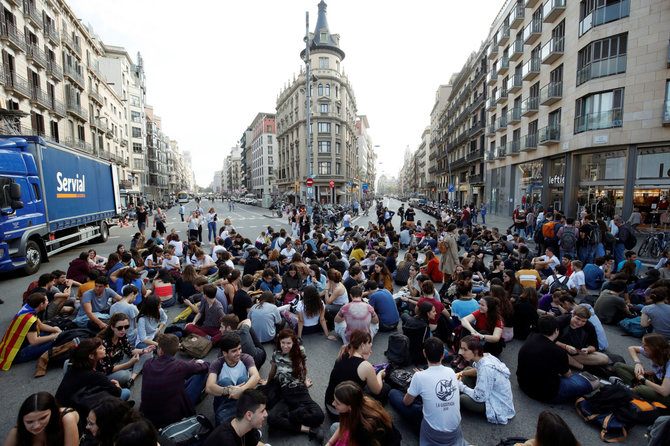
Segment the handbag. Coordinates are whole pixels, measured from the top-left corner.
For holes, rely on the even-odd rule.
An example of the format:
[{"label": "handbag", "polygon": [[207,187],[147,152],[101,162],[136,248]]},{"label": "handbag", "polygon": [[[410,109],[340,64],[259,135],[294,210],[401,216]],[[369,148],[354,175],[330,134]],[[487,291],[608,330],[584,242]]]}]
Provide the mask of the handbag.
[{"label": "handbag", "polygon": [[439,241],[437,245],[438,249],[440,253],[446,253],[448,249],[446,243],[442,242],[444,241]]}]

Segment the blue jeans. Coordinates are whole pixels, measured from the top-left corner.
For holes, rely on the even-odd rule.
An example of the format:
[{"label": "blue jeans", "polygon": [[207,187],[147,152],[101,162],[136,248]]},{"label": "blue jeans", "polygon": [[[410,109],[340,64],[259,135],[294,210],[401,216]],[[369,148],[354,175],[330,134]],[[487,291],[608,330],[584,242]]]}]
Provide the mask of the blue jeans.
[{"label": "blue jeans", "polygon": [[[229,398],[228,396],[218,396],[214,398],[214,409],[216,426],[232,418],[235,414],[237,400]],[[234,382],[228,378],[218,380],[217,385],[224,387],[238,385],[246,383],[248,380],[248,376],[242,377],[236,382]]]},{"label": "blue jeans", "polygon": [[205,387],[207,378],[208,376],[208,372],[204,372],[197,374],[193,375],[185,381],[185,391],[189,399],[194,406],[196,406],[199,400],[201,394]]},{"label": "blue jeans", "polygon": [[486,214],[483,213],[481,214],[482,218],[482,224],[486,224],[485,217]]},{"label": "blue jeans", "polygon": [[212,235],[215,239],[216,237],[216,235],[217,225],[215,221],[213,221],[208,223],[208,241],[211,241],[212,239]]},{"label": "blue jeans", "polygon": [[561,377],[559,389],[557,396],[550,403],[555,403],[572,402],[578,397],[585,395],[594,389],[588,380],[579,374],[574,374],[569,377]]},{"label": "blue jeans", "polygon": [[588,263],[594,263],[595,252],[597,245],[588,244],[579,248],[578,252],[578,256],[580,260],[585,265]]},{"label": "blue jeans", "polygon": [[411,405],[407,406],[403,403],[403,400],[405,393],[393,388],[389,393],[389,402],[406,422],[413,426],[419,426],[423,417],[422,410],[422,404],[415,400]]},{"label": "blue jeans", "polygon": [[36,345],[28,345],[23,348],[21,348],[14,358],[13,363],[21,363],[30,361],[38,358],[45,352],[49,350],[54,341],[49,341],[44,343]]},{"label": "blue jeans", "polygon": [[619,265],[619,263],[625,260],[625,258],[624,254],[626,250],[623,242],[617,242],[614,247],[615,267]]},{"label": "blue jeans", "polygon": [[130,389],[124,388],[122,389],[121,390],[121,394],[120,398],[124,401],[128,401],[130,397],[131,394]]},{"label": "blue jeans", "polygon": [[[560,256],[561,260],[562,258],[565,254],[569,254],[571,256],[572,260],[575,260],[575,250],[566,250],[560,249]],[[593,263],[592,261],[591,263]]]}]

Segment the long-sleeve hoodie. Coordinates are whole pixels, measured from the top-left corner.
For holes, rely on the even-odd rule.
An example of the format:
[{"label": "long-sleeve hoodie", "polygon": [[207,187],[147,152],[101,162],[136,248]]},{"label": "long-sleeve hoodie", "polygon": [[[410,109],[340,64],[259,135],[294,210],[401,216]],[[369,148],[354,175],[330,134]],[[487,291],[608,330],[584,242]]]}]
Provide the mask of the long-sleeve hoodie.
[{"label": "long-sleeve hoodie", "polygon": [[495,424],[507,424],[508,420],[515,416],[515,412],[510,380],[510,372],[506,365],[497,358],[491,355],[487,355],[474,364],[477,371],[477,376],[476,387],[473,389],[459,381],[460,391],[471,397],[475,402],[484,402],[486,407],[486,414],[488,422]]}]

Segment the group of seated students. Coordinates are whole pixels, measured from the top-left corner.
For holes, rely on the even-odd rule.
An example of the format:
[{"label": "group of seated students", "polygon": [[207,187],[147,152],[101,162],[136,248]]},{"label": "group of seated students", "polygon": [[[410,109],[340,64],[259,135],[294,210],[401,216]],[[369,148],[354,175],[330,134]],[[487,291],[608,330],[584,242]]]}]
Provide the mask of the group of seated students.
[{"label": "group of seated students", "polygon": [[[69,316],[76,327],[89,328],[99,334],[79,343],[70,352],[69,366],[55,396],[39,394],[23,405],[13,435],[45,435],[27,427],[35,412],[53,411],[62,421],[59,435],[69,438],[73,429],[87,427],[90,444],[117,444],[131,425],[135,435],[164,427],[193,414],[203,391],[212,396],[217,429],[211,438],[243,437],[259,443],[254,427],[266,419],[273,428],[320,439],[325,413],[340,420],[327,444],[399,444],[398,434],[383,406],[388,402],[407,420],[420,425],[420,438],[431,444],[461,444],[460,408],[482,414],[490,423],[505,424],[515,415],[508,367],[499,359],[507,341],[522,340],[517,369],[518,387],[532,398],[553,403],[566,402],[592,391],[600,383],[582,369],[604,377],[617,375],[645,399],[670,403],[670,307],[668,303],[670,282],[652,271],[640,279],[633,253],[621,266],[602,255],[586,265],[565,252],[560,262],[549,244],[542,255],[532,259],[524,242],[499,240],[486,251],[478,240],[496,236],[484,226],[467,227],[457,245],[464,248],[455,267],[448,265],[438,243],[457,236],[455,225],[410,225],[413,235],[403,260],[396,264],[401,246],[389,239],[390,217],[383,226],[349,227],[341,235],[317,225],[293,238],[270,227],[252,243],[226,225],[209,249],[195,239],[183,244],[174,230],[164,239],[135,237],[128,252],[122,244],[102,262],[89,251],[73,261],[72,278],[62,271],[41,275],[8,329],[0,347],[0,367],[35,359],[51,348],[62,330],[48,322],[58,315]],[[401,331],[408,337],[412,362],[429,367],[415,374],[407,392],[391,391],[385,380],[386,370],[368,362],[376,333]],[[303,336],[315,333],[344,344],[330,374],[323,409],[310,398]],[[606,351],[608,345],[603,326],[637,314],[648,331],[640,347],[629,347],[635,367],[621,363]],[[206,336],[222,353],[212,364],[205,361],[185,362],[175,357],[182,335]],[[192,313],[186,324],[173,324],[166,334],[167,316],[163,308],[180,302]],[[124,403],[140,372],[142,376],[140,414]],[[454,405],[435,404],[429,391],[452,374],[455,380],[441,389],[440,401],[453,398]],[[269,376],[262,380],[259,371],[267,359],[263,343],[274,343]],[[442,365],[447,351],[455,355],[454,370]],[[105,418],[111,411],[124,414],[123,425]],[[649,373],[642,365],[641,355],[652,363]],[[404,287],[394,295],[394,283]],[[494,256],[487,265],[485,255]]]}]

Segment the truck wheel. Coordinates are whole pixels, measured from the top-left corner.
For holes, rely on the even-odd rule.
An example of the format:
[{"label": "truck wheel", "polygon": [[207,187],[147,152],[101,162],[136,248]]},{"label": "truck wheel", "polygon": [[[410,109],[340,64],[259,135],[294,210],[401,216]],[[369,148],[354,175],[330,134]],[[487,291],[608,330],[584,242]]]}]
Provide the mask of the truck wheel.
[{"label": "truck wheel", "polygon": [[27,242],[26,247],[26,264],[24,268],[24,272],[28,275],[32,275],[38,271],[41,265],[42,261],[42,253],[39,246],[36,242],[31,240]]},{"label": "truck wheel", "polygon": [[104,243],[108,240],[109,234],[109,230],[107,224],[108,223],[102,222],[100,224],[100,235],[96,240],[96,242],[100,243]]}]

